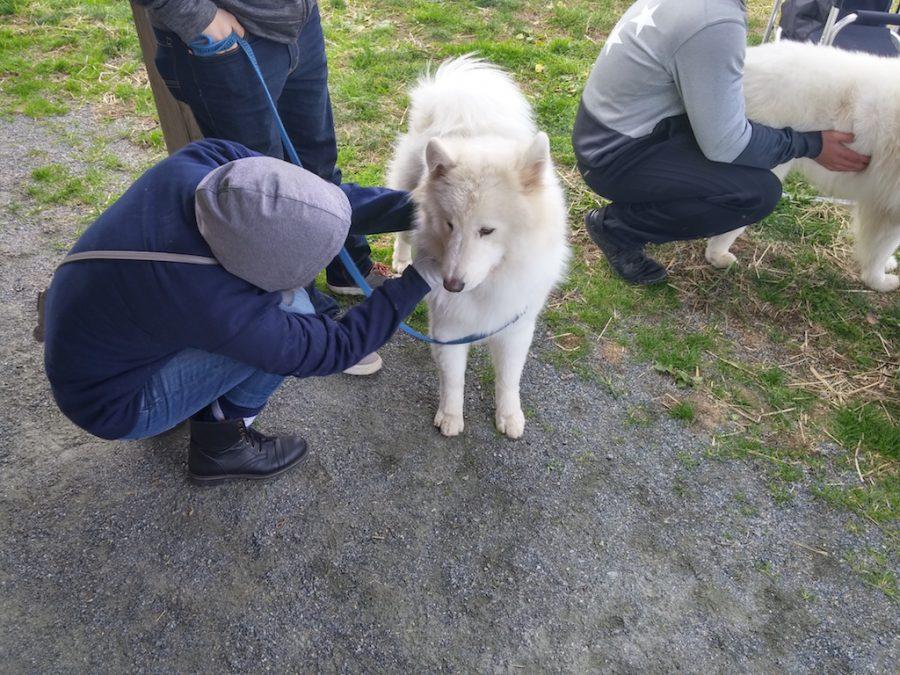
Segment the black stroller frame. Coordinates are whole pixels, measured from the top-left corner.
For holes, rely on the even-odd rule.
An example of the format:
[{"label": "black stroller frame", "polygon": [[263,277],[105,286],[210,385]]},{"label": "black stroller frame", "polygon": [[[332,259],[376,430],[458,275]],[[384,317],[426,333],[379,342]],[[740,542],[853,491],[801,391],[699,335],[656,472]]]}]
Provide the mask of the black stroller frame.
[{"label": "black stroller frame", "polygon": [[[847,4],[846,0],[835,0],[830,3],[831,7],[824,27],[818,43],[824,45],[833,45],[839,34],[850,25],[875,27],[880,28],[894,28],[890,32],[899,53],[900,53],[900,36],[896,31],[896,27],[900,26],[900,2],[894,12],[884,11],[858,10],[849,13],[841,18],[841,14]],[[785,0],[775,0],[764,34],[763,42],[768,42],[774,36],[775,40],[780,39],[781,29],[776,26],[777,18]]]}]

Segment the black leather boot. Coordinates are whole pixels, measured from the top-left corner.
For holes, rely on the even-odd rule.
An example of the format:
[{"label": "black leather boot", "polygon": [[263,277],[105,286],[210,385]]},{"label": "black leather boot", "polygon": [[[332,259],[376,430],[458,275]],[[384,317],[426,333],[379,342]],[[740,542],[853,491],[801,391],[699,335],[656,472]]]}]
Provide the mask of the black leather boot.
[{"label": "black leather boot", "polygon": [[614,272],[626,281],[633,284],[646,285],[659,283],[665,280],[667,276],[667,272],[665,268],[646,254],[643,245],[639,244],[630,245],[611,235],[604,223],[606,208],[589,211],[584,218],[587,231],[591,238],[604,254]]},{"label": "black leather boot", "polygon": [[269,437],[245,426],[243,420],[212,422],[190,419],[190,442],[188,462],[189,475],[195,483],[209,485],[237,479],[251,479],[260,480],[274,477],[290,469],[306,458],[308,449],[306,441],[299,437]]}]

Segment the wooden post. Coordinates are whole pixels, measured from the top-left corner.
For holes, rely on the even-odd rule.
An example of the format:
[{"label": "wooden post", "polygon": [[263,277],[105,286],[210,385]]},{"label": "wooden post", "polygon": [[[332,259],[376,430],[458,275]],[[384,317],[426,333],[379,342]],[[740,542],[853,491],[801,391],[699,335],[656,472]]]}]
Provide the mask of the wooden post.
[{"label": "wooden post", "polygon": [[174,99],[155,67],[156,40],[145,8],[131,1],[134,20],[140,43],[143,59],[150,83],[167,149],[169,153],[173,153],[186,144],[204,137],[188,105]]}]

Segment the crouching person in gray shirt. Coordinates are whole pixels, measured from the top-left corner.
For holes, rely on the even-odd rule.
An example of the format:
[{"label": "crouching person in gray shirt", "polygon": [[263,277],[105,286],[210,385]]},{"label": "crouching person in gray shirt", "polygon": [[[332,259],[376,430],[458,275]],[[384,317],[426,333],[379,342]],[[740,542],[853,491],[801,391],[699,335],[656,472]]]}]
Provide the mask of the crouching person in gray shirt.
[{"label": "crouching person in gray shirt", "polygon": [[573,132],[573,143],[580,170],[588,186],[613,204],[587,214],[585,222],[592,240],[602,249],[615,273],[631,283],[647,284],[661,282],[667,271],[643,252],[645,244],[710,237],[758,222],[773,211],[782,193],[782,185],[771,169],[799,156],[813,158],[830,170],[859,171],[867,167],[868,159],[844,146],[853,136],[833,131],[799,133],[789,128],[775,129],[749,121],[745,112],[742,82],[747,30],[744,0],[637,0],[615,26],[593,68],[582,97]]}]

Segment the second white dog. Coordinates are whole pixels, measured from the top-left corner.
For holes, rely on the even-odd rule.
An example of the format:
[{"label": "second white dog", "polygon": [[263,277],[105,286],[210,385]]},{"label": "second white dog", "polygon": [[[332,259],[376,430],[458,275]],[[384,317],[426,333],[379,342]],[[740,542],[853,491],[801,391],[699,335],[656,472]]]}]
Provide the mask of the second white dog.
[{"label": "second white dog", "polygon": [[[412,191],[417,208],[417,229],[396,239],[393,263],[398,272],[411,262],[411,246],[440,262],[444,288],[433,291],[427,298],[431,335],[447,341],[476,333],[489,334],[513,320],[511,324],[486,340],[495,370],[496,428],[512,439],[523,435],[525,420],[520,401],[520,378],[531,344],[537,318],[551,290],[563,278],[569,257],[567,211],[564,196],[551,161],[547,135],[537,131],[530,106],[507,73],[483,61],[467,56],[444,62],[433,76],[425,76],[411,93],[408,133],[400,137],[388,173],[389,187]],[[463,404],[468,345],[434,346],[432,350],[440,375],[440,398],[434,422],[445,436],[457,435],[464,429]]]},{"label": "second white dog", "polygon": [[[810,44],[784,41],[748,49],[744,81],[748,117],[754,121],[776,127],[790,126],[800,131],[835,130],[855,133],[853,150],[873,156],[870,165],[861,173],[833,173],[808,158],[777,167],[776,173],[782,180],[792,168],[798,170],[825,194],[855,201],[855,248],[863,282],[877,291],[891,291],[900,287],[900,278],[891,272],[898,266],[893,254],[900,243],[900,59],[879,57]],[[743,228],[710,239],[706,251],[706,259],[716,267],[726,267],[737,259],[728,250],[742,232]]]}]

